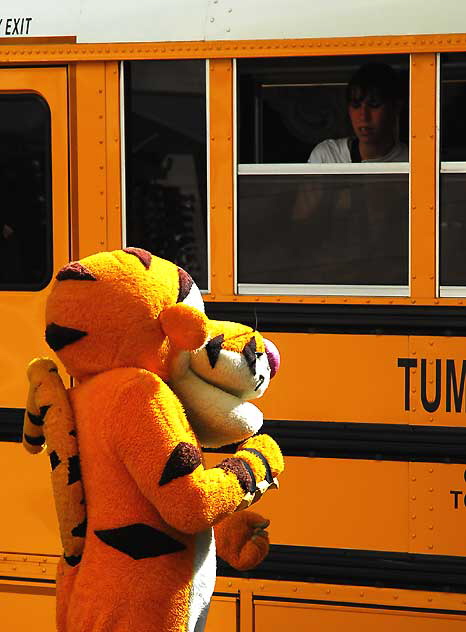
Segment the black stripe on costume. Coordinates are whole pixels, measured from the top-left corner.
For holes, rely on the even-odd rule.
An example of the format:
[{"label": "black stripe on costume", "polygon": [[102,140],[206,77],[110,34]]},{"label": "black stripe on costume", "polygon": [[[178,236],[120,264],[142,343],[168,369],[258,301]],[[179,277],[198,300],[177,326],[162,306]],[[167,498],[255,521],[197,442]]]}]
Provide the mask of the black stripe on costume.
[{"label": "black stripe on costume", "polygon": [[196,446],[185,442],[180,442],[175,448],[169,457],[159,481],[159,486],[164,485],[175,479],[192,473],[202,462],[201,452]]},{"label": "black stripe on costume", "polygon": [[242,459],[237,457],[232,457],[224,460],[218,465],[216,467],[233,473],[236,477],[242,488],[245,493],[254,493],[256,489],[256,481],[254,473],[248,463]]},{"label": "black stripe on costume", "polygon": [[206,344],[205,348],[211,368],[214,368],[216,364],[219,357],[224,340],[224,334],[220,334],[212,339]]},{"label": "black stripe on costume", "polygon": [[186,546],[168,535],[148,525],[140,523],[112,529],[94,531],[95,535],[104,543],[120,552],[125,554],[136,560],[159,556],[178,552],[184,550]]},{"label": "black stripe on costume", "polygon": [[50,453],[49,457],[51,465],[52,471],[56,469],[61,462],[61,461],[56,451],[54,451]]},{"label": "black stripe on costume", "polygon": [[36,415],[28,411],[27,412],[28,418],[31,423],[36,426],[42,426],[44,422],[43,417],[40,415]]},{"label": "black stripe on costume", "polygon": [[190,291],[194,282],[191,276],[182,268],[178,268],[179,284],[179,290],[177,299],[177,303],[184,301],[189,294]]},{"label": "black stripe on costume", "polygon": [[81,474],[79,456],[77,455],[68,458],[68,486],[80,480],[81,478]]},{"label": "black stripe on costume", "polygon": [[72,567],[77,566],[80,562],[82,558],[82,556],[81,555],[77,556],[65,556],[64,554],[64,559],[67,564]]},{"label": "black stripe on costume", "polygon": [[32,446],[42,446],[45,442],[45,438],[42,434],[36,437],[29,436],[31,435],[24,434],[24,438],[27,443]]},{"label": "black stripe on costume", "polygon": [[259,451],[255,449],[251,448],[242,448],[242,450],[247,451],[253,454],[259,458],[262,462],[265,468],[266,472],[265,480],[270,484],[273,482],[273,477],[269,463],[266,457]]},{"label": "black stripe on costume", "polygon": [[251,372],[254,376],[256,369],[256,340],[254,335],[245,346],[242,351],[242,353],[244,356]]},{"label": "black stripe on costume", "polygon": [[129,247],[122,250],[126,253],[133,255],[139,259],[144,266],[146,270],[150,268],[151,263],[152,259],[152,254],[149,252],[143,249],[135,247]]},{"label": "black stripe on costume", "polygon": [[87,332],[72,328],[62,326],[52,323],[46,326],[45,338],[47,343],[53,351],[58,351],[66,346],[75,342],[88,335]]},{"label": "black stripe on costume", "polygon": [[93,273],[79,262],[72,262],[67,265],[60,270],[56,276],[56,280],[61,281],[69,280],[86,281],[97,281],[97,278],[92,274]]},{"label": "black stripe on costume", "polygon": [[44,419],[46,414],[50,407],[50,405],[44,405],[46,406],[42,406],[39,408],[41,417]]},{"label": "black stripe on costume", "polygon": [[72,529],[71,534],[76,537],[85,537],[87,528],[87,519],[84,519],[81,523],[77,525]]}]

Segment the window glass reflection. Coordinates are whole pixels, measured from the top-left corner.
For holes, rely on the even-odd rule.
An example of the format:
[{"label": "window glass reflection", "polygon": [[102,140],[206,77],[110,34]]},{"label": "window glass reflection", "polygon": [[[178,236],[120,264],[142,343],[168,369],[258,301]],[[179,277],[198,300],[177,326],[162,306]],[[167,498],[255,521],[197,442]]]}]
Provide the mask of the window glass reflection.
[{"label": "window glass reflection", "polygon": [[337,284],[406,286],[408,282],[408,174],[348,174],[318,175],[268,176],[240,176],[238,186],[238,282],[260,284]]},{"label": "window glass reflection", "polygon": [[440,161],[466,161],[466,118],[464,114],[466,110],[466,54],[457,54],[442,55],[440,95],[441,99],[440,132]]},{"label": "window glass reflection", "polygon": [[36,94],[13,95],[4,93],[0,98],[0,181],[1,198],[0,209],[0,288],[7,290],[36,290],[45,286],[50,279],[52,267],[52,241],[51,157],[50,134],[50,113],[47,103]]},{"label": "window glass reflection", "polygon": [[189,272],[202,289],[208,288],[207,257],[207,179],[205,62],[201,60],[171,61],[172,60],[133,62],[126,64],[126,143],[127,245],[143,247],[155,254],[175,262]]},{"label": "window glass reflection", "polygon": [[441,196],[440,251],[440,285],[466,286],[466,173],[441,174]]}]

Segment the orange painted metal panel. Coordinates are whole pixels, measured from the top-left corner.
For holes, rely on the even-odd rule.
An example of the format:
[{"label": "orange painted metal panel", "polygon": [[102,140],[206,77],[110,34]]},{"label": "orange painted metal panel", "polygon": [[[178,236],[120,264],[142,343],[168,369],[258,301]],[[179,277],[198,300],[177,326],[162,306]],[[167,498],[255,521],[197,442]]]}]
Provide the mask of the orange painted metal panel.
[{"label": "orange painted metal panel", "polygon": [[122,242],[121,195],[121,150],[120,127],[119,69],[118,61],[105,63],[89,63],[73,65],[70,69],[70,166],[72,259],[77,259],[101,250],[121,248]]},{"label": "orange painted metal panel", "polygon": [[20,44],[12,42],[11,38],[3,41],[0,50],[0,63],[20,63],[26,57],[34,63],[68,63],[72,61],[106,61],[126,59],[162,59],[205,58],[218,59],[248,57],[280,57],[321,55],[356,55],[396,53],[419,53],[465,51],[466,34],[462,33],[451,34],[399,35],[293,39],[284,39],[274,40],[268,39],[252,40],[172,42],[139,42],[78,44],[68,43],[45,43],[37,46],[32,39]]},{"label": "orange painted metal panel", "polygon": [[59,555],[61,551],[58,528],[51,488],[49,459],[45,454],[33,456],[26,452],[21,444],[11,443],[0,443],[0,468],[2,479],[0,490],[0,505],[3,509],[0,524],[0,550],[15,553],[27,553],[47,555]]},{"label": "orange painted metal panel", "polygon": [[355,305],[402,305],[435,306],[439,305],[448,306],[462,306],[466,304],[465,299],[457,298],[444,298],[424,297],[415,298],[405,297],[398,297],[394,298],[367,296],[327,296],[323,298],[320,296],[308,296],[304,297],[298,296],[279,295],[275,296],[258,296],[225,294],[220,297],[216,296],[212,297],[210,294],[205,296],[206,300],[219,301],[232,301],[240,303],[249,303],[252,301],[259,303],[267,303],[316,304],[338,305],[342,304]]},{"label": "orange painted metal panel", "polygon": [[409,423],[410,412],[404,410],[404,370],[398,367],[398,358],[408,357],[408,336],[399,336],[269,333],[265,334],[279,347],[282,363],[278,373],[264,397],[257,402],[267,419],[364,422],[381,423]]},{"label": "orange painted metal panel", "polygon": [[206,625],[205,632],[215,632],[219,630],[223,632],[236,632],[237,606],[237,601],[235,598],[214,596],[211,603]]},{"label": "orange painted metal panel", "polygon": [[[3,68],[0,72],[0,92],[19,93],[35,92],[41,95],[49,105],[51,116],[52,199],[53,211],[53,269],[57,270],[68,261],[69,248],[68,243],[68,191],[67,80],[66,69],[62,68],[7,69]],[[0,311],[2,315],[2,338],[0,346],[0,407],[20,407],[24,405],[27,389],[25,374],[25,367],[33,356],[49,353],[43,337],[45,302],[49,288],[36,292],[0,292]]]},{"label": "orange painted metal panel", "polygon": [[410,424],[462,427],[466,426],[466,372],[463,377],[464,392],[461,392],[462,374],[464,360],[466,369],[466,338],[454,337],[444,337],[412,336],[409,343],[411,363],[416,365],[409,369],[410,373]]},{"label": "orange painted metal panel", "polygon": [[466,556],[466,500],[466,466],[457,464],[433,463],[410,463],[410,548],[411,552],[444,555]]},{"label": "orange painted metal panel", "polygon": [[210,142],[209,146],[210,162],[210,238],[211,260],[211,296],[219,298],[225,294],[232,294],[234,290],[233,270],[234,256],[233,177],[233,95],[232,60],[210,60],[209,68]]},{"label": "orange painted metal panel", "polygon": [[436,201],[436,125],[435,121],[436,103],[436,58],[434,54],[426,53],[422,54],[413,54],[411,62],[411,293],[412,297],[435,297],[436,243],[436,217],[435,213]]},{"label": "orange painted metal panel", "polygon": [[459,611],[466,616],[466,598],[465,594],[440,592],[422,591],[394,588],[384,588],[369,586],[326,584],[311,582],[302,582],[224,577],[217,577],[216,591],[242,594],[245,589],[250,590],[254,596],[271,601],[277,597],[292,601],[298,600],[310,600],[328,602],[338,602],[342,604],[368,606],[377,604],[382,610],[384,606],[404,608],[451,610]]},{"label": "orange painted metal panel", "polygon": [[121,183],[121,150],[120,127],[120,87],[119,66],[118,62],[107,62],[105,66],[105,93],[106,109],[105,113],[106,127],[106,168],[107,180],[106,185],[107,193],[106,197],[107,207],[107,248],[111,250],[121,248],[122,240],[121,195],[125,183]]},{"label": "orange painted metal panel", "polygon": [[14,585],[0,582],[0,602],[1,624],[2,630],[10,632],[52,632],[56,631],[55,622],[55,591],[54,586]]},{"label": "orange painted metal panel", "polygon": [[[395,551],[407,551],[409,546],[408,537],[408,463],[380,461],[286,457],[284,473],[280,476],[280,489],[266,494],[253,508],[271,520],[269,531],[272,544],[338,548]],[[207,462],[212,466],[221,461],[223,457],[218,454],[209,454]]]},{"label": "orange painted metal panel", "polygon": [[464,632],[466,624],[465,617],[456,615],[443,615],[420,612],[407,612],[367,609],[344,606],[290,603],[256,602],[254,606],[256,630],[266,630],[270,632],[281,632],[286,629],[295,630],[309,630],[314,629],[320,632],[333,632],[340,629],[344,629],[353,632],[373,632],[374,628],[379,632],[391,632],[395,630],[402,632],[412,632],[420,630],[424,632]]},{"label": "orange painted metal panel", "polygon": [[75,162],[74,174],[76,179],[73,183],[73,201],[77,208],[73,215],[74,220],[79,223],[73,228],[77,238],[78,248],[74,248],[74,257],[79,258],[107,249],[107,196],[106,147],[107,143],[106,120],[106,75],[104,63],[78,63],[73,74],[74,80],[73,93],[75,97],[72,136],[75,142],[71,149],[72,163]]}]

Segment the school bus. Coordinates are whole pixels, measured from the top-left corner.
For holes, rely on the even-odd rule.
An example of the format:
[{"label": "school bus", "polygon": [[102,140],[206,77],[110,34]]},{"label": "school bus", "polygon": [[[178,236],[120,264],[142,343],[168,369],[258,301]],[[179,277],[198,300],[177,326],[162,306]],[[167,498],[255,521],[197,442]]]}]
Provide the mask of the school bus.
[{"label": "school bus", "polygon": [[[187,268],[203,290],[209,316],[251,323],[277,343],[283,366],[260,404],[265,416],[264,429],[279,441],[287,461],[280,491],[267,494],[257,509],[270,518],[271,555],[255,570],[242,574],[219,564],[217,585],[207,625],[208,632],[251,632],[293,630],[390,630],[438,632],[466,630],[466,308],[466,6],[453,0],[376,1],[235,0],[150,0],[100,2],[3,0],[0,17],[0,306],[1,322],[0,369],[0,618],[2,630],[50,632],[54,629],[54,580],[60,548],[46,458],[27,456],[20,443],[26,392],[25,366],[32,357],[50,353],[44,341],[44,304],[55,272],[70,260],[128,245],[144,247]],[[344,88],[357,67],[373,61],[388,64],[404,78],[406,90],[397,132],[410,153],[406,160],[317,164],[307,162],[311,151],[320,141],[349,134]],[[303,192],[310,203],[304,214],[296,204]],[[218,462],[219,454],[207,454],[207,461]]]}]

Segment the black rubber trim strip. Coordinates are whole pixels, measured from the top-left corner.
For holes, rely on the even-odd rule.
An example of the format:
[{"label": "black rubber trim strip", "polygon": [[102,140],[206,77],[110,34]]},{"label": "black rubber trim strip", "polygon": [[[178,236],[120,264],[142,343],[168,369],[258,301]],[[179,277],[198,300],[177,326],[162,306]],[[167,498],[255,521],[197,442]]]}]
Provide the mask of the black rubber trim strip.
[{"label": "black rubber trim strip", "polygon": [[[278,442],[282,451],[285,456],[399,461],[432,462],[466,464],[466,427],[414,426],[416,425],[306,421],[268,420],[264,422],[262,432],[269,434]],[[24,409],[14,409],[0,408],[0,441],[21,442]],[[237,444],[216,449],[204,449],[205,452],[224,453],[235,453]]]},{"label": "black rubber trim strip", "polygon": [[400,553],[377,551],[353,550],[281,545],[271,545],[268,557],[257,567],[251,571],[245,572],[236,571],[227,565],[222,560],[218,560],[218,575],[225,576],[289,581],[310,582],[363,586],[389,587],[446,592],[466,593],[466,557]]},{"label": "black rubber trim strip", "polygon": [[23,582],[30,582],[42,584],[56,584],[56,580],[36,578],[24,577],[8,576],[4,575],[0,575],[0,580],[14,581]]},{"label": "black rubber trim strip", "polygon": [[222,320],[231,320],[245,324],[264,332],[325,333],[343,334],[382,335],[466,336],[466,307],[458,306],[350,305],[333,304],[331,305],[313,304],[238,302],[205,302],[206,314],[211,318]]},{"label": "black rubber trim strip", "polygon": [[25,412],[24,408],[0,408],[0,441],[9,442],[22,442],[22,437],[23,421]]},{"label": "black rubber trim strip", "polygon": [[455,610],[413,607],[407,606],[398,606],[379,604],[353,602],[331,601],[311,599],[298,599],[283,597],[273,597],[261,595],[253,595],[254,602],[266,601],[305,604],[344,606],[354,608],[383,610],[415,612],[443,614],[457,615],[466,616],[466,610]]},{"label": "black rubber trim strip", "polygon": [[[261,431],[270,435],[277,441],[284,456],[374,460],[432,462],[466,464],[466,427],[419,426],[399,424],[384,424],[278,420],[276,421],[265,421]],[[234,453],[238,446],[232,445],[217,449],[203,449],[207,452],[226,453]]]}]

